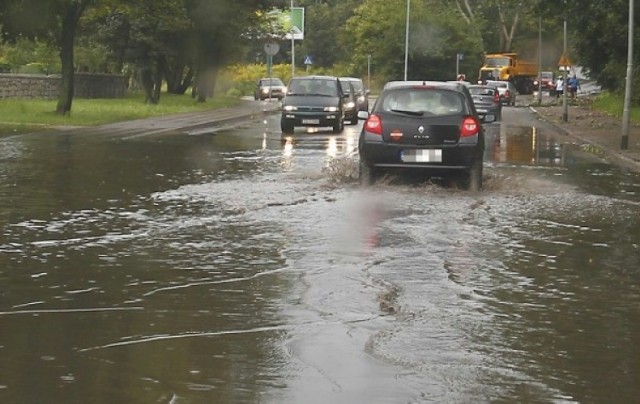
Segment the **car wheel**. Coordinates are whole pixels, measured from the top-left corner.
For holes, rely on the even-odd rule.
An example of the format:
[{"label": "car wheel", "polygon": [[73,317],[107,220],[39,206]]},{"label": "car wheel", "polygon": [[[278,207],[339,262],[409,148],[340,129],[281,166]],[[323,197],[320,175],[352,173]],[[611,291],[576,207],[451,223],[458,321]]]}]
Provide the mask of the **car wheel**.
[{"label": "car wheel", "polygon": [[342,119],[338,119],[336,123],[333,126],[333,133],[341,133],[344,129],[344,122]]},{"label": "car wheel", "polygon": [[467,189],[471,191],[476,192],[481,191],[482,187],[483,163],[481,158],[478,158],[474,163],[467,173]]},{"label": "car wheel", "polygon": [[355,125],[358,124],[358,118],[357,111],[351,119],[350,122],[351,125]]},{"label": "car wheel", "polygon": [[377,171],[375,168],[371,167],[361,160],[359,163],[359,180],[361,185],[373,185],[377,178]]}]

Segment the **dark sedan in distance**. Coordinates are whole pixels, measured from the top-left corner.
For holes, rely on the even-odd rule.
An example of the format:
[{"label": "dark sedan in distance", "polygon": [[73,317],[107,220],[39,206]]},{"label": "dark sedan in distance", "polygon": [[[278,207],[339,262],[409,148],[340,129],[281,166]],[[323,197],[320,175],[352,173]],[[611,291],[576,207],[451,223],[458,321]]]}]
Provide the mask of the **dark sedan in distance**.
[{"label": "dark sedan in distance", "polygon": [[273,77],[269,78],[263,78],[258,81],[255,88],[254,93],[254,100],[264,100],[270,98],[276,98],[280,100],[285,96],[287,89],[283,82],[278,78]]},{"label": "dark sedan in distance", "polygon": [[485,85],[469,85],[468,89],[471,95],[479,116],[482,118],[488,115],[494,115],[496,120],[501,120],[502,106],[502,102],[497,88]]}]

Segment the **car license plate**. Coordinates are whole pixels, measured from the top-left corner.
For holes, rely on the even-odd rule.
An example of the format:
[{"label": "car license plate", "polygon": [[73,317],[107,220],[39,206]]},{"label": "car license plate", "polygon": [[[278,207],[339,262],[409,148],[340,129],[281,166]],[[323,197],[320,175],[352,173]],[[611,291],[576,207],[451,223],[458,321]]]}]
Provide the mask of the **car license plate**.
[{"label": "car license plate", "polygon": [[319,119],[303,119],[302,122],[302,124],[316,125],[320,123]]},{"label": "car license plate", "polygon": [[429,162],[442,162],[442,149],[411,149],[409,150],[403,150],[401,154],[401,160],[404,162],[416,162],[420,163]]}]

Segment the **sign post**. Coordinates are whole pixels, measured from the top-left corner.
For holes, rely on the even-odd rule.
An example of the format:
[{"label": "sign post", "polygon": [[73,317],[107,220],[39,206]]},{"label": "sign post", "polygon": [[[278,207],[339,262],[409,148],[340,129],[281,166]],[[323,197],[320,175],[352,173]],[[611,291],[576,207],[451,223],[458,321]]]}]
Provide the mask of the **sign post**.
[{"label": "sign post", "polygon": [[289,14],[284,16],[284,28],[287,33],[285,37],[291,40],[292,77],[295,77],[295,40],[300,40],[304,39],[304,7],[294,7],[293,0],[291,0]]},{"label": "sign post", "polygon": [[277,43],[273,42],[267,42],[264,46],[264,50],[267,56],[267,77],[271,78],[272,74],[272,63],[273,55],[277,54],[279,50],[279,46]]}]

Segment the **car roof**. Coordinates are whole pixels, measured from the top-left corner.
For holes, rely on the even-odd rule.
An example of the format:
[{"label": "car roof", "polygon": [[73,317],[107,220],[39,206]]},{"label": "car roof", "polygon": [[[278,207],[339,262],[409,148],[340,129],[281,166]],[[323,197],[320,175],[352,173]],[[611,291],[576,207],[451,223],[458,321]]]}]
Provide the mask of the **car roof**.
[{"label": "car roof", "polygon": [[339,77],[340,80],[357,81],[362,81],[362,79],[353,77]]},{"label": "car roof", "polygon": [[308,75],[306,76],[296,76],[292,78],[292,80],[297,79],[329,79],[334,80],[338,78],[336,76],[320,75]]},{"label": "car roof", "polygon": [[460,88],[466,86],[460,82],[454,81],[449,82],[439,81],[424,81],[393,81],[387,82],[384,86],[383,90],[401,88],[409,88],[419,86],[426,86],[438,88],[443,88],[458,91],[460,91]]}]

